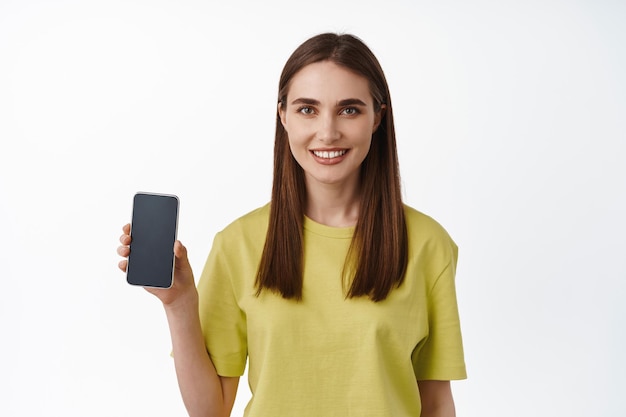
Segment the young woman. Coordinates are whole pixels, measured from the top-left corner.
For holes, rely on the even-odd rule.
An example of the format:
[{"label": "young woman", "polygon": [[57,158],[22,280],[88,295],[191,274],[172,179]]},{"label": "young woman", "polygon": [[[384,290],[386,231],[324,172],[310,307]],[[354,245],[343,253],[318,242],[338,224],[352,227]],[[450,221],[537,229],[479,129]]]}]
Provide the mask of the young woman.
[{"label": "young woman", "polygon": [[[454,282],[457,248],[444,229],[432,219],[402,203],[391,100],[383,71],[371,51],[358,39],[350,35],[321,34],[304,42],[287,61],[279,82],[272,202],[238,219],[217,234],[197,288],[183,244],[175,242],[176,265],[174,286],[168,290],[147,289],[163,302],[171,332],[176,370],[182,396],[190,416],[230,416],[240,375],[249,359],[249,384],[253,395],[244,414],[249,417],[351,417],[455,416],[450,380],[466,378]],[[118,254],[129,256],[130,229],[126,224]],[[126,270],[126,259],[119,266]]]}]

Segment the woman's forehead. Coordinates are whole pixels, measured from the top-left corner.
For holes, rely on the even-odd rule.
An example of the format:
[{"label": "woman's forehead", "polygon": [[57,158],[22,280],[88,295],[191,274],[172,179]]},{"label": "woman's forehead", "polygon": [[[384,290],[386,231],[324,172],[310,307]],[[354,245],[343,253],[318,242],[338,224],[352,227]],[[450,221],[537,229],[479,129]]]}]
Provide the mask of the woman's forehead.
[{"label": "woman's forehead", "polygon": [[342,100],[348,98],[358,98],[364,101],[366,99],[371,100],[371,93],[368,80],[364,77],[346,68],[329,61],[323,61],[307,65],[297,72],[292,78],[289,84],[288,99],[290,101],[295,97],[301,97],[315,99],[319,101],[327,100],[336,101]]}]

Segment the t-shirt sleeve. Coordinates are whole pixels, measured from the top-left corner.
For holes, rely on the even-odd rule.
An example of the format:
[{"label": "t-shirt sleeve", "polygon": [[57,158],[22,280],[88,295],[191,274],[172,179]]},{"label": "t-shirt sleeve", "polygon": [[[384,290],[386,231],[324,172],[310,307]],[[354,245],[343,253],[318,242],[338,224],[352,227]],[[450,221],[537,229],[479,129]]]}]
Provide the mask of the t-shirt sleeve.
[{"label": "t-shirt sleeve", "polygon": [[205,342],[208,351],[219,376],[241,376],[244,372],[247,356],[246,319],[245,314],[239,306],[233,285],[232,268],[228,261],[227,251],[224,245],[222,236],[219,232],[214,239],[213,245],[198,284],[200,321]]},{"label": "t-shirt sleeve", "polygon": [[463,349],[455,285],[455,278],[457,254],[456,246],[452,245],[451,257],[448,263],[437,277],[428,294],[427,299],[428,326],[429,330],[427,338],[418,345],[412,356],[413,366],[417,380],[455,380],[467,378]]}]

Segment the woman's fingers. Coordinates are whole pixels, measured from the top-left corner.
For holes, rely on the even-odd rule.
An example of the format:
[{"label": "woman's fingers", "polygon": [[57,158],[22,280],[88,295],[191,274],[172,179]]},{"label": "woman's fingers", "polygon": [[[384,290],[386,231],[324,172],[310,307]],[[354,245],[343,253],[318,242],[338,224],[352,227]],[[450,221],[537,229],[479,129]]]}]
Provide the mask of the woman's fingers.
[{"label": "woman's fingers", "polygon": [[121,237],[120,235],[120,243],[123,245],[130,245],[130,236],[126,235],[122,235]]},{"label": "woman's fingers", "polygon": [[131,239],[129,235],[126,235],[124,234],[120,236],[119,241],[124,245],[130,245]]},{"label": "woman's fingers", "polygon": [[130,224],[127,224],[123,226],[123,233],[120,237],[120,242],[124,245],[130,245],[131,240],[130,233]]},{"label": "woman's fingers", "polygon": [[123,257],[128,257],[130,253],[130,248],[127,246],[119,246],[117,249],[118,256],[119,255]]},{"label": "woman's fingers", "polygon": [[118,264],[119,269],[126,273],[128,261],[127,260],[123,260],[118,263]]},{"label": "woman's fingers", "polygon": [[[119,239],[119,240],[122,245],[117,248],[118,255],[128,259],[129,253],[130,255],[130,250],[129,246],[131,242],[130,231],[130,224],[127,224],[122,227],[123,233]],[[127,259],[123,259],[118,264],[119,269],[126,273],[128,263]]]}]

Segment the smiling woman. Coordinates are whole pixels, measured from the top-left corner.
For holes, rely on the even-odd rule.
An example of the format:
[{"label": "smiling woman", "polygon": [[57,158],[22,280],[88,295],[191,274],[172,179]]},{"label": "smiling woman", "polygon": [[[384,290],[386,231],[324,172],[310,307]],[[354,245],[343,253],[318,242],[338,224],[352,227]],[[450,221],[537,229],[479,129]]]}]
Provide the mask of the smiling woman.
[{"label": "smiling woman", "polygon": [[[466,378],[454,282],[458,247],[443,228],[431,218],[402,203],[392,106],[385,76],[375,57],[362,41],[351,35],[321,34],[303,43],[287,61],[280,79],[276,125],[272,202],[234,221],[217,235],[196,290],[185,247],[178,241],[173,248],[177,259],[174,284],[169,290],[146,288],[164,303],[172,337],[174,358],[182,396],[190,415],[230,415],[240,377],[249,360],[249,380],[252,396],[244,415],[284,417],[352,416],[364,417],[455,416],[449,380]],[[118,253],[129,256],[130,228],[126,225]],[[126,269],[125,259],[119,266]]]},{"label": "smiling woman", "polygon": [[[359,169],[369,151],[372,135],[380,123],[383,107],[375,112],[373,98],[370,93],[367,79],[329,61],[324,61],[308,65],[296,74],[291,82],[291,87],[285,101],[279,104],[279,112],[282,124],[289,138],[289,147],[296,161],[304,169],[307,193],[315,193],[318,187],[324,187],[332,184],[337,195],[342,197],[356,212],[359,202],[358,191]],[[308,212],[309,217],[318,220],[313,212]]]}]

